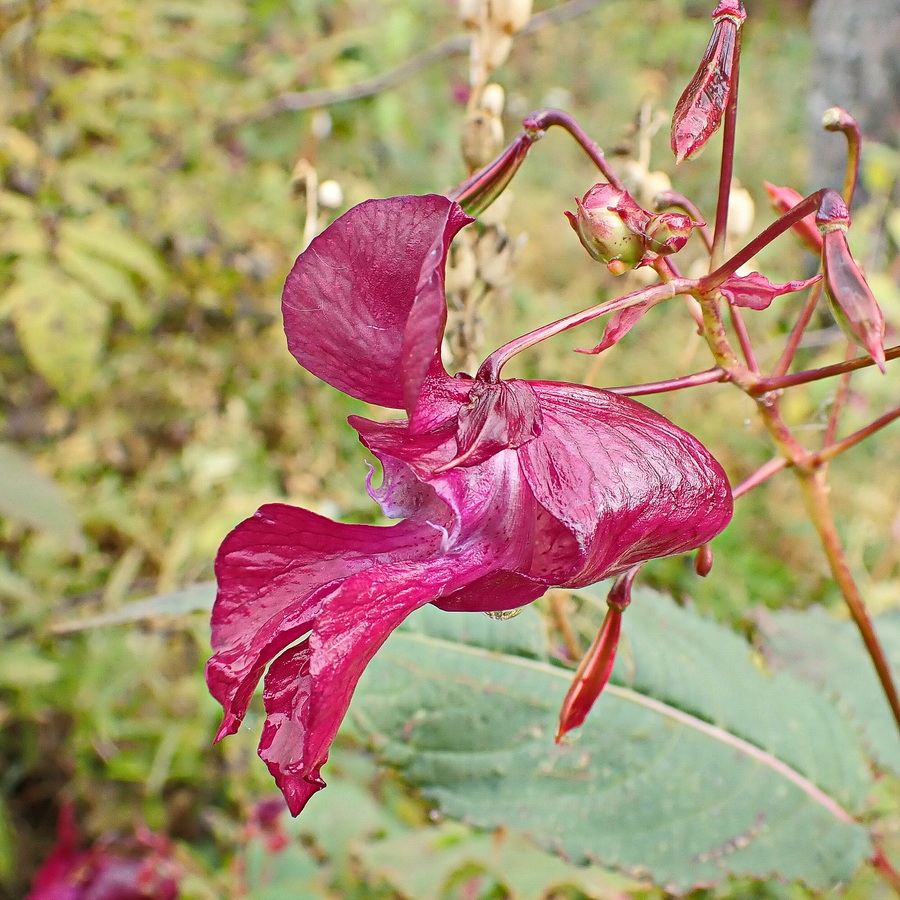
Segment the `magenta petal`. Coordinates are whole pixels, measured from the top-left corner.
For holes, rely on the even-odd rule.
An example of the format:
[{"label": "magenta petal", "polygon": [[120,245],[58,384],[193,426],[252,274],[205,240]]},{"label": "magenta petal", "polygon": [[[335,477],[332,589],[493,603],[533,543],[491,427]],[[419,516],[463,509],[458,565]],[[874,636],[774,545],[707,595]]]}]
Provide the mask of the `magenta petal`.
[{"label": "magenta petal", "polygon": [[212,616],[212,656],[207,665],[206,676],[211,694],[223,705],[225,717],[217,738],[236,731],[255,687],[267,664],[279,653],[309,632],[324,602],[335,590],[334,584],[374,564],[422,558],[436,552],[441,536],[433,527],[417,522],[402,522],[390,527],[339,524],[303,509],[271,503],[236,527],[224,541],[215,564],[219,588]]},{"label": "magenta petal", "polygon": [[693,549],[718,534],[731,519],[732,501],[729,483],[720,465],[696,439],[647,407],[620,395],[576,385],[533,382],[542,406],[544,428],[541,436],[518,450],[526,479],[536,499],[574,534],[587,555],[584,567],[565,582],[565,586],[585,585],[615,575],[647,560]]},{"label": "magenta petal", "polygon": [[289,349],[301,365],[336,388],[360,400],[388,407],[411,409],[440,344],[447,312],[443,293],[444,265],[450,242],[459,229],[472,220],[455,203],[440,195],[369,200],[345,213],[320,234],[298,258],[285,283],[282,304]]},{"label": "magenta petal", "polygon": [[267,717],[258,751],[286,798],[292,814],[297,815],[311,796],[324,786],[320,772],[359,679],[369,661],[394,629],[413,611],[481,574],[464,557],[448,555],[424,562],[378,566],[345,579],[324,604],[307,641],[276,658],[266,675],[264,695]]},{"label": "magenta petal", "polygon": [[758,310],[766,309],[777,296],[802,290],[820,280],[822,276],[818,274],[809,279],[792,281],[784,284],[775,284],[760,273],[753,272],[746,276],[732,275],[718,288],[732,305]]}]

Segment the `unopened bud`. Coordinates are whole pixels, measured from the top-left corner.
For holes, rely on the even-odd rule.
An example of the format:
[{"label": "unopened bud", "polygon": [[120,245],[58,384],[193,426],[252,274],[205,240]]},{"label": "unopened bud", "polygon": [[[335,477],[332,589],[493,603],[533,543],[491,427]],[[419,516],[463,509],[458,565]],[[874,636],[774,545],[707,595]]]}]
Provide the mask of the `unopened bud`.
[{"label": "unopened bud", "polygon": [[577,213],[565,213],[582,244],[592,257],[606,264],[611,273],[618,275],[636,267],[643,259],[647,245],[644,231],[650,219],[650,214],[637,205],[628,193],[609,184],[604,183],[593,186],[580,201],[576,198]]},{"label": "unopened bud", "polygon": [[499,84],[493,82],[486,85],[483,90],[479,99],[478,107],[496,117],[502,116],[505,100],[505,93],[503,87]]},{"label": "unopened bud", "polygon": [[816,216],[816,221],[823,238],[822,256],[826,296],[835,319],[849,339],[866,350],[884,374],[885,368],[884,336],[885,324],[881,310],[864,277],[850,252],[846,233],[850,223],[849,211],[838,193],[830,190],[825,193]]},{"label": "unopened bud", "polygon": [[488,110],[477,109],[467,117],[463,129],[461,144],[461,151],[465,162],[470,171],[478,170],[487,164],[494,158],[503,146],[503,127],[499,118]]},{"label": "unopened bud", "polygon": [[663,213],[652,217],[646,227],[647,247],[656,254],[663,255],[671,255],[681,250],[688,241],[692,229],[702,227],[705,223],[692,220],[689,216],[681,213]]},{"label": "unopened bud", "polygon": [[737,186],[732,188],[729,196],[727,230],[727,237],[733,242],[738,242],[748,234],[752,227],[755,214],[755,205],[750,193],[745,189]]},{"label": "unopened bud", "polygon": [[677,103],[672,123],[671,144],[677,162],[696,156],[711,136],[718,128],[730,100],[737,73],[735,64],[739,45],[739,31],[747,16],[741,0],[721,0],[713,14],[714,26],[711,38],[698,69]]},{"label": "unopened bud", "polygon": [[[796,223],[792,227],[793,232],[805,247],[816,255],[820,255],[822,247],[822,237],[816,224],[815,215],[811,213]],[[769,195],[773,208],[782,216],[804,199],[800,193],[789,187],[780,187],[764,181],[765,189]]]},{"label": "unopened bud", "polygon": [[330,209],[339,209],[343,204],[344,200],[342,187],[335,179],[328,179],[320,184],[318,190],[318,203],[321,208]]},{"label": "unopened bud", "polygon": [[581,662],[561,708],[558,732],[555,739],[558,744],[566,733],[582,724],[595,701],[606,685],[613,670],[621,628],[622,612],[630,604],[632,586],[636,575],[641,567],[637,566],[615,580],[607,598],[608,609],[600,630]]},{"label": "unopened bud", "polygon": [[532,5],[532,0],[489,0],[489,19],[493,25],[508,34],[513,34],[519,31],[527,24],[531,17]]}]

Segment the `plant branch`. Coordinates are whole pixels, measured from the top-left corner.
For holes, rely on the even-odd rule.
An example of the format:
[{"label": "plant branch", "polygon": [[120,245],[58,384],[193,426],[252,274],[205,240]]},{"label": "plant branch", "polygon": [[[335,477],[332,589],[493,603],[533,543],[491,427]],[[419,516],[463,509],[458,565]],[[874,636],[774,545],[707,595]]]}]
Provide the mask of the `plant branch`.
[{"label": "plant branch", "polygon": [[822,469],[812,472],[803,472],[798,469],[799,480],[810,517],[818,534],[832,574],[845,600],[871,659],[894,719],[900,730],[900,700],[891,670],[856,583],[849,568],[831,512],[828,499],[829,489]]},{"label": "plant branch", "polygon": [[814,464],[823,464],[848,450],[900,417],[900,406],[890,411],[859,430],[835,443],[831,443],[813,457]]},{"label": "plant branch", "polygon": [[[801,384],[812,382],[826,378],[840,375],[877,364],[870,356],[856,358],[850,361],[779,377],[761,378],[748,391],[753,396],[758,396],[771,391],[780,390]],[[885,359],[889,360],[900,357],[900,344],[885,351]]]},{"label": "plant branch", "polygon": [[[332,88],[321,88],[283,93],[266,102],[256,109],[223,123],[225,128],[261,121],[284,112],[293,112],[324,107],[377,95],[410,79],[420,71],[440,61],[456,56],[461,56],[469,52],[471,40],[468,34],[456,34],[417,54],[398,66],[380,75],[349,85]],[[588,12],[606,0],[571,0],[562,5],[533,15],[529,21],[518,34],[522,35],[535,32],[544,27],[560,23]]]},{"label": "plant branch", "polygon": [[732,498],[736,499],[750,491],[777,473],[790,465],[790,460],[780,455],[775,457],[766,463],[749,476],[732,490]]}]

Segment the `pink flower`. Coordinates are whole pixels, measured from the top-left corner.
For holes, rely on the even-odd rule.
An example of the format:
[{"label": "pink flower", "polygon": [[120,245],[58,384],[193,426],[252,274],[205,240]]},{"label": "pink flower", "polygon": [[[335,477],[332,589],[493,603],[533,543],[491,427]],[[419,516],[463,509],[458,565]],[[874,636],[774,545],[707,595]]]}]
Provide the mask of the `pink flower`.
[{"label": "pink flower", "polygon": [[226,710],[218,738],[236,731],[267,665],[263,695],[267,715],[259,750],[295,815],[324,784],[319,773],[362,671],[389,634],[414,610],[429,602],[449,611],[502,611],[529,604],[552,586],[582,586],[625,571],[646,560],[696,548],[720,532],[731,518],[730,485],[719,465],[697,440],[645,406],[612,393],[577,385],[537,381],[489,381],[445,372],[439,353],[445,324],[444,269],[450,241],[471,220],[456,203],[438,195],[366,201],[337,220],[298,258],[285,284],[283,307],[288,346],[301,365],[336,388],[368,403],[405,410],[407,418],[381,423],[353,416],[351,423],[384,470],[379,487],[370,475],[369,492],[387,516],[403,520],[391,526],[345,525],[285,504],[266,505],[226,537],[216,562],[219,590],[212,618],[213,655],[206,670],[210,690]]},{"label": "pink flower", "polygon": [[177,900],[178,890],[170,848],[166,839],[148,832],[141,833],[131,842],[104,840],[85,850],[78,849],[78,837],[71,804],[65,804],[60,811],[57,844],[36,874],[30,892],[24,900]]}]

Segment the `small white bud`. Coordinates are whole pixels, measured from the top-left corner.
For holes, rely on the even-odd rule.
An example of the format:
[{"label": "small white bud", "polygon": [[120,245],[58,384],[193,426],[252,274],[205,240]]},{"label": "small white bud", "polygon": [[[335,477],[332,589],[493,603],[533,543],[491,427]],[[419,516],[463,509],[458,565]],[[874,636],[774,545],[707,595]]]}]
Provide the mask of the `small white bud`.
[{"label": "small white bud", "polygon": [[344,199],[342,186],[335,180],[329,179],[322,182],[318,188],[318,203],[321,208],[330,209],[334,210],[340,208],[343,204]]}]

